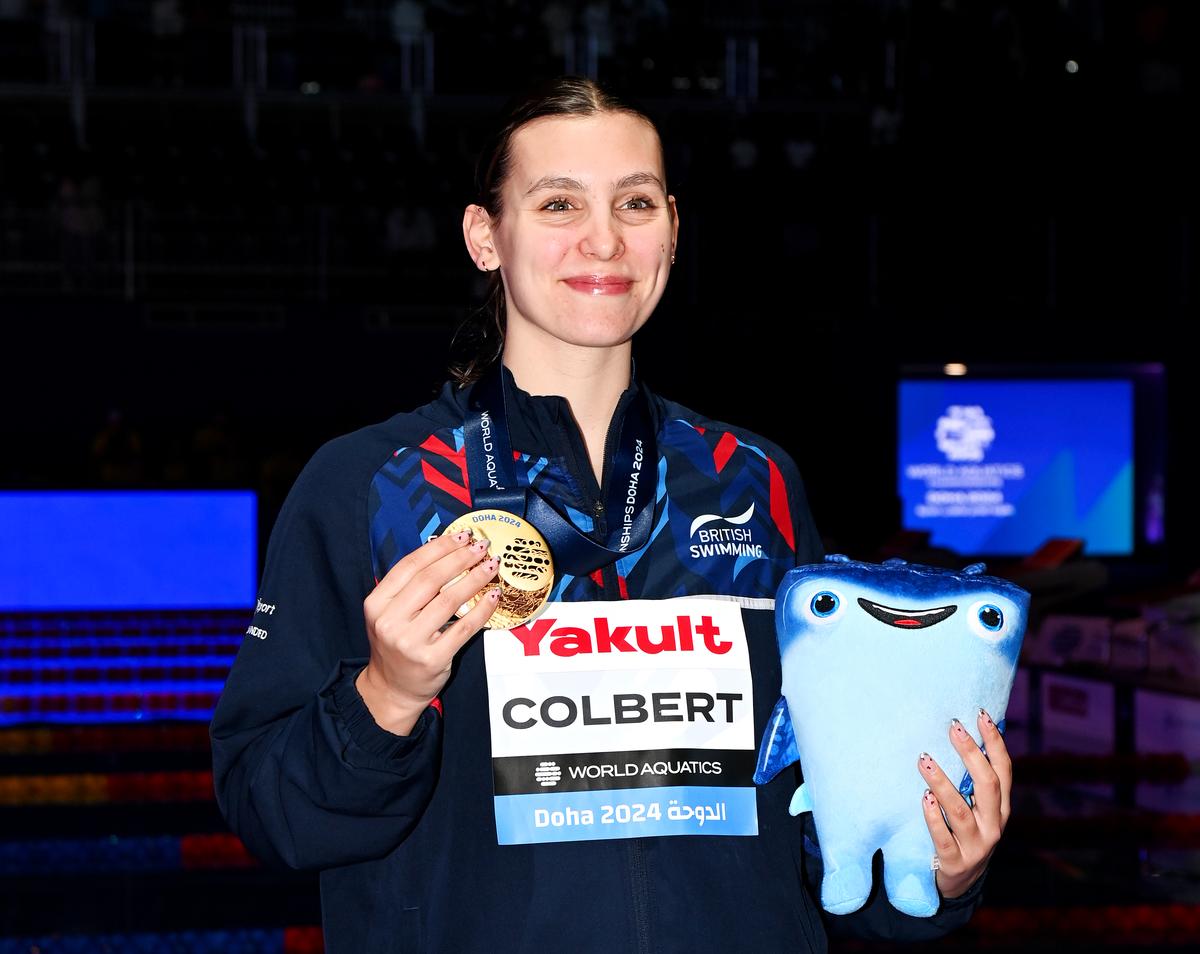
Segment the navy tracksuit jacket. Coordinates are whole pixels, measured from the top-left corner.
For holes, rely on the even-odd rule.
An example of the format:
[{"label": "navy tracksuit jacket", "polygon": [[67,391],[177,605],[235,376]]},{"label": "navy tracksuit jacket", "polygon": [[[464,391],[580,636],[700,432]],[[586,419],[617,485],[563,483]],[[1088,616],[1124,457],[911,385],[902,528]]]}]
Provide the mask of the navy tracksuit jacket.
[{"label": "navy tracksuit jacket", "polygon": [[[272,532],[253,626],[239,653],[211,725],[217,797],[226,819],[254,854],[271,863],[321,870],[322,917],[329,954],[392,952],[728,952],[825,951],[827,926],[810,893],[821,877],[810,817],[790,818],[787,807],[799,775],[789,770],[756,791],[759,835],[658,837],[503,846],[497,844],[483,651],[479,636],[461,652],[437,707],[428,708],[407,738],[378,728],[353,684],[369,653],[361,603],[379,578],[402,557],[472,507],[462,436],[468,391],[448,385],[431,404],[332,441],[320,449],[298,478]],[[778,696],[781,682],[772,603],[780,579],[791,566],[821,560],[820,544],[796,469],[786,453],[756,435],[700,416],[648,392],[658,443],[658,521],[649,544],[588,576],[558,575],[551,600],[598,601],[719,594],[739,601],[749,646],[756,743]],[[506,372],[512,445],[519,479],[537,488],[581,529],[606,535],[601,492],[565,399],[521,393]],[[978,886],[928,919],[909,918],[892,909],[878,888],[870,904],[851,916],[827,919],[831,927],[870,937],[931,938],[965,922],[979,903]],[[743,515],[753,505],[753,516],[733,535],[690,533],[698,515]],[[633,392],[631,387],[617,407],[619,420]]]}]

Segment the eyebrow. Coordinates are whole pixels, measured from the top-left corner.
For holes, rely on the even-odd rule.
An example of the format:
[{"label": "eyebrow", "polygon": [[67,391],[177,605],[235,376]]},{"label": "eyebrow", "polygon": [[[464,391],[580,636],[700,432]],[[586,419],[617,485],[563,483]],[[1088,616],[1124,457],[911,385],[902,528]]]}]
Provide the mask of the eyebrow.
[{"label": "eyebrow", "polygon": [[[583,183],[576,179],[562,176],[544,176],[533,184],[526,193],[526,197],[545,190],[586,191]],[[654,185],[665,193],[665,187],[660,178],[652,173],[646,172],[638,172],[626,176],[616,182],[614,191],[620,191],[627,188],[642,185]]]}]

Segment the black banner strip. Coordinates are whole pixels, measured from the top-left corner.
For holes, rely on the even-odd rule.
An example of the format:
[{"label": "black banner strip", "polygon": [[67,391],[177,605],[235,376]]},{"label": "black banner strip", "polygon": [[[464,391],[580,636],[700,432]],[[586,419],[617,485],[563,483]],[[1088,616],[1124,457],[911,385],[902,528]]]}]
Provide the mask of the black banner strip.
[{"label": "black banner strip", "polygon": [[494,791],[497,796],[546,792],[569,792],[679,786],[751,786],[756,757],[754,750],[698,749],[665,749],[504,757],[493,758]]}]

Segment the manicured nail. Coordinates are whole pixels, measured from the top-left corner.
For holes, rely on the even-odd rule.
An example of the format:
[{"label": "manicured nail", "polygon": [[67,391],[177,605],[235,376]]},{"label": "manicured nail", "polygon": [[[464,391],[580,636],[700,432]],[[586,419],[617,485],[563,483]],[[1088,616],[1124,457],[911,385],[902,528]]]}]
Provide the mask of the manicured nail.
[{"label": "manicured nail", "polygon": [[453,537],[454,541],[460,544],[464,543],[471,538],[471,534],[469,530],[465,530],[457,532]]},{"label": "manicured nail", "polygon": [[919,759],[921,767],[924,771],[932,773],[935,767],[932,758],[928,753],[922,752]]},{"label": "manicured nail", "polygon": [[951,720],[951,730],[960,738],[966,738],[967,734],[965,729],[960,721],[956,718]]},{"label": "manicured nail", "polygon": [[485,539],[481,539],[472,544],[469,550],[475,553],[483,553],[488,549],[489,541]]},{"label": "manicured nail", "polygon": [[499,560],[495,556],[485,561],[480,565],[489,575],[495,573],[499,564]]},{"label": "manicured nail", "polygon": [[931,807],[936,805],[936,800],[931,790],[926,789],[923,798],[925,804]]},{"label": "manicured nail", "polygon": [[984,708],[980,707],[978,711],[979,717],[986,725],[993,727],[994,723],[989,713]]},{"label": "manicured nail", "polygon": [[486,599],[494,603],[498,601],[500,597],[500,590],[497,588],[492,588],[486,595]]}]

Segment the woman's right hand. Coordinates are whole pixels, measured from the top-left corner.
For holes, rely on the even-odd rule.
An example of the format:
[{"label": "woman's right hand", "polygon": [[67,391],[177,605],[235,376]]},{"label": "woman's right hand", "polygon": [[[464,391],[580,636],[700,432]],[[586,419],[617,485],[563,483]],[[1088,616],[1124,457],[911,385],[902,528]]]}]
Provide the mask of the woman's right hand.
[{"label": "woman's right hand", "polygon": [[[377,724],[396,735],[407,735],[425,708],[439,694],[450,675],[453,660],[459,649],[486,623],[498,603],[499,587],[492,587],[464,617],[446,625],[456,611],[497,575],[498,561],[494,556],[470,570],[486,554],[487,540],[470,543],[471,533],[465,530],[453,535],[434,538],[398,561],[363,602],[371,658],[356,680],[356,686]],[[466,576],[451,586],[446,585],[466,570]]]}]

